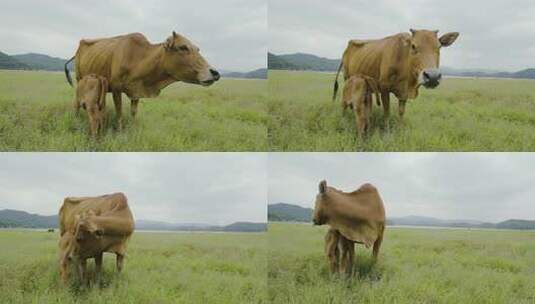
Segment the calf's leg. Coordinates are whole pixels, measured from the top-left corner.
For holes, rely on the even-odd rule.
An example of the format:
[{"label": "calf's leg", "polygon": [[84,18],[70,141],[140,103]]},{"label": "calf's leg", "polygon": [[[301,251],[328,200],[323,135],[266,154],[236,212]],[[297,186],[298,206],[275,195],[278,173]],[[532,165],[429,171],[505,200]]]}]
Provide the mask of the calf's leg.
[{"label": "calf's leg", "polygon": [[136,116],[139,102],[139,99],[131,99],[131,116],[134,117]]},{"label": "calf's leg", "polygon": [[340,239],[341,254],[342,254],[340,270],[342,272],[347,276],[345,277],[350,277],[352,274],[354,254],[354,243],[350,240],[346,239],[345,237],[341,236]]},{"label": "calf's leg", "polygon": [[401,119],[403,118],[405,111],[406,100],[399,100],[399,115]]},{"label": "calf's leg", "polygon": [[122,271],[124,262],[124,255],[122,254],[117,253],[116,256],[116,263],[117,271],[120,273]]},{"label": "calf's leg", "polygon": [[325,237],[325,251],[328,261],[330,269],[331,274],[337,273],[339,269],[339,251],[338,244],[340,235],[338,231],[333,229],[329,229]]},{"label": "calf's leg", "polygon": [[365,94],[361,94],[364,92],[359,92],[358,96],[354,101],[353,107],[355,114],[357,131],[357,135],[361,138],[363,137],[365,132],[366,126],[366,115]]},{"label": "calf's leg", "polygon": [[102,271],[103,253],[101,253],[96,256],[95,257],[95,284],[98,286],[100,286]]},{"label": "calf's leg", "polygon": [[78,262],[79,276],[80,282],[83,287],[84,287],[88,286],[88,282],[89,282],[87,275],[87,260],[85,259],[80,259]]}]

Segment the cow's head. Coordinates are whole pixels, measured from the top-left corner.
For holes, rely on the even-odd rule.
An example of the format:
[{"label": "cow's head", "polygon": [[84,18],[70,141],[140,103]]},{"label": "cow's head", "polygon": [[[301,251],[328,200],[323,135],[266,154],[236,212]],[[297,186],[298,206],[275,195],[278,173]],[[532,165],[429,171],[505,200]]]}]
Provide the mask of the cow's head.
[{"label": "cow's head", "polygon": [[315,206],[313,214],[313,225],[322,225],[326,224],[328,219],[326,205],[330,203],[327,198],[327,184],[325,180],[324,180],[319,183],[319,192],[316,197]]},{"label": "cow's head", "polygon": [[415,86],[416,88],[422,85],[427,88],[436,88],[440,83],[442,75],[439,69],[440,59],[440,48],[449,46],[454,43],[459,35],[459,32],[450,32],[438,37],[438,31],[418,30],[410,29],[411,35],[410,48],[411,59],[410,61],[412,77],[416,81]]},{"label": "cow's head", "polygon": [[96,223],[92,220],[95,215],[94,211],[89,211],[85,213],[76,216],[76,226],[74,234],[75,239],[78,244],[85,243],[99,239],[103,236],[103,230],[98,227]]},{"label": "cow's head", "polygon": [[205,86],[208,86],[219,80],[220,76],[219,72],[209,65],[207,61],[201,56],[199,48],[193,44],[186,38],[174,32],[172,34],[163,45],[164,49],[163,67],[165,72],[172,78],[177,81],[181,81],[189,83],[198,84]]}]

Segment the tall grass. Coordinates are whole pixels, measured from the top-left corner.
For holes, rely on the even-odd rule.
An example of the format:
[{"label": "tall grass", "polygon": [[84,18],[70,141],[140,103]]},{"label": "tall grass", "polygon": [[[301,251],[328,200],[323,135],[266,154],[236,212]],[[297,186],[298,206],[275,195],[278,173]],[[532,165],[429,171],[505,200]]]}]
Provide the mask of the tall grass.
[{"label": "tall grass", "polygon": [[265,80],[251,80],[223,79],[209,88],[180,83],[176,83],[163,90],[158,98],[141,99],[136,119],[130,117],[130,100],[123,94],[123,131],[117,131],[114,106],[112,96],[108,93],[107,108],[107,131],[97,141],[89,138],[87,116],[82,109],[80,118],[74,116],[72,102],[76,91],[66,83],[63,73],[18,71],[0,71],[0,151],[19,151],[267,151],[267,85]]},{"label": "tall grass", "polygon": [[[267,298],[265,234],[255,233],[222,233],[218,234],[202,233],[135,233],[130,242],[124,269],[120,275],[115,272],[115,255],[104,254],[103,286],[84,289],[73,283],[70,287],[63,287],[60,281],[57,260],[57,233],[18,231],[0,231],[0,303],[195,303],[265,303]],[[94,263],[90,259],[89,268],[93,272]]]},{"label": "tall grass", "polygon": [[356,263],[353,279],[347,280],[336,277],[331,277],[323,250],[323,239],[327,228],[308,225],[275,223],[269,225],[268,254],[268,276],[269,300],[274,303],[535,303],[535,232],[461,229],[430,230],[387,227],[378,263],[372,264],[371,251],[358,244],[356,248]]},{"label": "tall grass", "polygon": [[404,120],[399,121],[396,97],[391,96],[391,107],[390,128],[386,130],[383,118],[383,110],[374,104],[371,132],[366,140],[359,140],[356,135],[355,117],[351,111],[342,112],[340,96],[336,102],[331,101],[334,74],[328,73],[275,71],[269,71],[269,88],[270,100],[268,109],[269,115],[268,134],[271,151],[535,151],[535,80],[485,79],[460,79],[446,78],[438,88],[433,90],[420,89],[420,95],[417,99],[408,101]]}]

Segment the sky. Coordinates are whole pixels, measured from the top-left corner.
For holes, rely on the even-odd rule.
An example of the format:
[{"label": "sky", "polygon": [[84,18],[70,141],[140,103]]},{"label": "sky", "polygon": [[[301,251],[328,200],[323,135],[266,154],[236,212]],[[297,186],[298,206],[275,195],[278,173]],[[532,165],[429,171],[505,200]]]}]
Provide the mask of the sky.
[{"label": "sky", "polygon": [[456,68],[470,68],[514,71],[535,66],[535,2],[531,0],[492,1],[482,0],[449,0],[408,0],[404,1],[386,0],[340,0],[335,2],[320,0],[269,0],[269,50],[276,54],[302,52],[330,58],[340,58],[349,39],[374,39],[401,32],[408,32],[410,28],[438,30],[442,33],[457,31],[461,34],[455,43],[441,52],[441,65]]},{"label": "sky", "polygon": [[46,54],[55,57],[68,58],[73,57],[80,39],[106,37],[135,32],[143,33],[152,43],[160,43],[170,36],[173,30],[187,37],[201,49],[201,53],[211,65],[221,70],[246,71],[265,67],[268,38],[267,19],[267,0],[203,0],[189,1],[157,0],[145,1],[123,0],[106,1],[102,0],[90,1],[44,0],[4,0],[0,12],[0,51],[11,55],[31,52]]},{"label": "sky", "polygon": [[57,214],[65,196],[96,196],[109,193],[122,192],[127,196],[130,207],[136,219],[163,221],[174,223],[198,223],[224,225],[239,221],[266,222],[267,170],[266,165],[267,157],[266,153],[0,153],[0,209],[13,209],[46,215]]},{"label": "sky", "polygon": [[305,153],[270,153],[268,175],[268,203],[282,202],[313,208],[319,182],[325,179],[329,185],[346,192],[355,190],[364,183],[369,182],[377,187],[385,205],[387,217],[396,217],[412,215],[436,217],[442,219],[458,219],[497,222],[509,219],[522,219],[535,220],[535,154],[531,153]]}]

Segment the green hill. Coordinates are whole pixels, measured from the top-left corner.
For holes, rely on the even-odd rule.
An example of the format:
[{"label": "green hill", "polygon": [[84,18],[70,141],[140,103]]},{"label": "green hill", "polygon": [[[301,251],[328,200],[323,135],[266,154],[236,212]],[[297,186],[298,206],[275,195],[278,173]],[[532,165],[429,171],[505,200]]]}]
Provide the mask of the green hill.
[{"label": "green hill", "polygon": [[0,69],[15,70],[21,70],[30,69],[30,67],[25,64],[20,62],[12,57],[4,53],[0,52]]},{"label": "green hill", "polygon": [[263,68],[248,72],[230,72],[222,73],[223,78],[224,77],[236,78],[257,79],[267,79],[267,70],[266,68]]},{"label": "green hill", "polygon": [[58,216],[54,215],[50,216],[44,216],[36,214],[32,214],[22,211],[7,209],[3,210],[0,210],[0,228],[18,227],[29,228],[54,228],[58,227]]},{"label": "green hill", "polygon": [[35,70],[59,71],[63,71],[65,62],[68,60],[49,56],[48,55],[32,53],[27,54],[13,55],[11,57]]},{"label": "green hill", "polygon": [[301,53],[277,55],[268,52],[268,69],[293,70],[302,70],[325,71],[336,71],[340,63],[340,59],[330,59],[321,57],[314,55]]},{"label": "green hill", "polygon": [[281,221],[304,222],[311,222],[313,210],[309,208],[305,208],[298,206],[289,204],[281,203],[275,204],[268,204],[268,221]]}]

